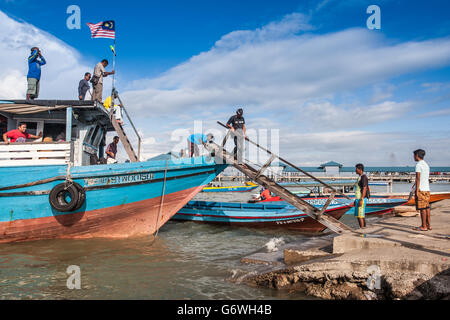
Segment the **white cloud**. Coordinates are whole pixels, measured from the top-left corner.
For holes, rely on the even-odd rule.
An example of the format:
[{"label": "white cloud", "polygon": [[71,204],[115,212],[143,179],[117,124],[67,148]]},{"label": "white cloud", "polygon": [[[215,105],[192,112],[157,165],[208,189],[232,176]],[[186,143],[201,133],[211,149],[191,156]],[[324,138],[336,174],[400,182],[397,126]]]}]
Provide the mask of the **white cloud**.
[{"label": "white cloud", "polygon": [[371,105],[363,107],[339,107],[327,101],[320,103],[308,103],[304,109],[302,109],[303,122],[313,125],[323,125],[330,129],[355,128],[360,128],[372,124],[386,121],[397,118],[409,111],[411,108],[412,104],[407,102],[399,103],[392,101],[387,101],[375,105]]},{"label": "white cloud", "polygon": [[42,49],[43,54],[47,61],[47,65],[42,67],[41,98],[60,99],[76,99],[78,83],[85,73],[93,68],[81,63],[81,57],[77,51],[63,42],[48,33],[37,28],[27,23],[16,21],[0,11],[0,61],[0,70],[2,70],[2,75],[0,75],[0,98],[7,99],[20,99],[25,97],[26,85],[26,77],[28,70],[27,60],[31,47],[37,46]]},{"label": "white cloud", "polygon": [[367,165],[373,166],[388,165],[413,166],[412,152],[420,147],[427,151],[427,162],[432,166],[449,166],[450,150],[441,146],[450,144],[450,132],[446,130],[427,133],[419,132],[385,132],[375,133],[362,130],[348,131],[338,130],[340,131],[311,133],[286,133],[280,142],[282,155],[289,156],[289,160],[304,166],[317,166],[326,161],[333,160],[348,166],[361,162]]},{"label": "white cloud", "polygon": [[[304,33],[314,29],[308,23],[308,18],[300,14],[294,14],[259,29],[232,32],[224,36],[208,51],[200,54],[152,79],[142,79],[133,83],[124,95],[134,114],[144,118],[163,115],[174,119],[165,121],[166,125],[185,127],[195,119],[213,123],[213,119],[226,120],[234,111],[234,106],[243,104],[248,117],[249,127],[282,129],[281,149],[286,156],[299,161],[315,162],[334,159],[350,163],[359,156],[378,165],[396,159],[410,159],[410,148],[416,148],[421,138],[409,139],[412,135],[404,133],[381,134],[365,131],[365,126],[400,118],[415,107],[415,101],[396,102],[394,95],[396,87],[388,82],[393,77],[450,65],[450,38],[396,43],[366,29],[352,29],[326,34]],[[366,100],[334,103],[336,94],[355,93],[368,86],[373,86],[374,94]],[[161,147],[166,140],[168,150],[170,143],[163,136],[157,140]],[[429,137],[426,142],[436,147],[433,138]],[[403,152],[404,158],[393,153]]]},{"label": "white cloud", "polygon": [[[239,104],[245,105],[250,112],[268,109],[296,109],[310,99],[323,98],[341,92],[350,91],[368,85],[387,81],[392,77],[450,64],[450,38],[444,38],[425,41],[400,43],[394,44],[378,35],[365,29],[351,29],[328,34],[297,34],[307,28],[297,27],[305,22],[305,17],[301,15],[290,15],[288,23],[284,20],[253,31],[236,31],[223,36],[211,50],[192,57],[189,61],[171,69],[159,77],[136,82],[126,93],[127,101],[138,109],[141,114],[146,115],[159,111],[166,114],[185,110],[201,110],[206,107],[217,108]],[[383,98],[375,97],[374,103],[381,102]],[[383,97],[388,98],[392,93]]]}]

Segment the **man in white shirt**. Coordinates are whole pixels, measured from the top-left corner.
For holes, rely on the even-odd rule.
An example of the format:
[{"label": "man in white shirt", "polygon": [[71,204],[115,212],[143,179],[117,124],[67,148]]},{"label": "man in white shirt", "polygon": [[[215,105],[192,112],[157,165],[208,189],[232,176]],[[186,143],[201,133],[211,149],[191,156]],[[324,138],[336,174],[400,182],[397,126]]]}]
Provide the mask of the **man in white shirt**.
[{"label": "man in white shirt", "polygon": [[432,231],[430,219],[431,214],[430,203],[430,196],[431,198],[429,181],[430,167],[424,160],[426,152],[421,149],[418,150],[414,151],[414,159],[417,163],[415,173],[416,171],[416,186],[415,191],[416,209],[420,211],[422,224],[420,227],[415,228],[415,230],[422,231]]},{"label": "man in white shirt", "polygon": [[92,100],[101,102],[103,101],[102,97],[103,89],[103,78],[109,76],[107,75],[111,75],[115,74],[115,71],[110,72],[106,72],[105,68],[107,67],[109,63],[108,60],[105,59],[103,60],[97,64],[94,70],[94,74],[91,80],[93,84],[93,91]]}]

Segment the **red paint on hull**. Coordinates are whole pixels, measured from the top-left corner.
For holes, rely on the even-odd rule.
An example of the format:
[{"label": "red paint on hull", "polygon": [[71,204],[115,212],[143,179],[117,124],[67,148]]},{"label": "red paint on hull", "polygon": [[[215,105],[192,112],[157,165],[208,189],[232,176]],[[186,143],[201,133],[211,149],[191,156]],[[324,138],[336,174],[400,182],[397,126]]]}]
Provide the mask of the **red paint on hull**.
[{"label": "red paint on hull", "polygon": [[205,187],[203,186],[189,189],[165,196],[164,200],[163,209],[159,218],[158,227],[156,226],[161,205],[161,197],[145,200],[139,202],[108,208],[87,212],[57,216],[0,223],[0,243],[23,241],[31,241],[49,239],[76,239],[99,238],[123,238],[146,235],[152,235],[168,221],[198,193]]}]

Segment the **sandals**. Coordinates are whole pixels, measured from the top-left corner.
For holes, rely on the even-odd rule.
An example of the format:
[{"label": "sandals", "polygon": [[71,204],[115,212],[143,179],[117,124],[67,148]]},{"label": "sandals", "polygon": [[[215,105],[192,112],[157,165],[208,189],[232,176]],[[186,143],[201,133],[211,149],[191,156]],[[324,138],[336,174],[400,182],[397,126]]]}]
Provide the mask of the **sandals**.
[{"label": "sandals", "polygon": [[424,232],[428,231],[428,229],[424,229],[421,227],[416,227],[412,230]]}]

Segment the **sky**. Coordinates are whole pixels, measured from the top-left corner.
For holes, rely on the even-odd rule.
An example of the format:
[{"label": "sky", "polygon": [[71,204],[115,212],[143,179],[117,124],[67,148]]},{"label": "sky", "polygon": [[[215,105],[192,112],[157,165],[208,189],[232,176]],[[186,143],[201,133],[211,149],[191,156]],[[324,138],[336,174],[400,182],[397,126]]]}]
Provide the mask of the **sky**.
[{"label": "sky", "polygon": [[[24,98],[27,68],[26,59],[31,46],[40,46],[48,63],[43,69],[40,98],[74,99],[77,94],[76,90],[78,82],[86,71],[92,71],[96,63],[104,58],[112,59],[109,39],[91,39],[87,23],[115,19],[117,30],[117,46],[116,85],[130,114],[144,138],[145,158],[185,147],[185,135],[194,130],[194,121],[202,121],[202,129],[218,136],[223,133],[215,121],[226,122],[240,105],[244,108],[249,136],[260,141],[273,141],[270,147],[292,162],[305,166],[315,166],[331,160],[350,166],[360,162],[370,166],[413,165],[412,151],[421,147],[427,151],[426,159],[432,166],[450,166],[450,20],[448,16],[450,4],[444,1],[347,0],[298,1],[230,1],[176,0],[160,1],[63,1],[0,0],[0,99]],[[79,5],[81,12],[81,30],[69,30],[65,24],[69,16],[66,12],[69,5]],[[381,30],[368,30],[366,23],[370,15],[366,11],[370,5],[379,5],[381,12]],[[106,80],[105,95],[112,81]]]}]

